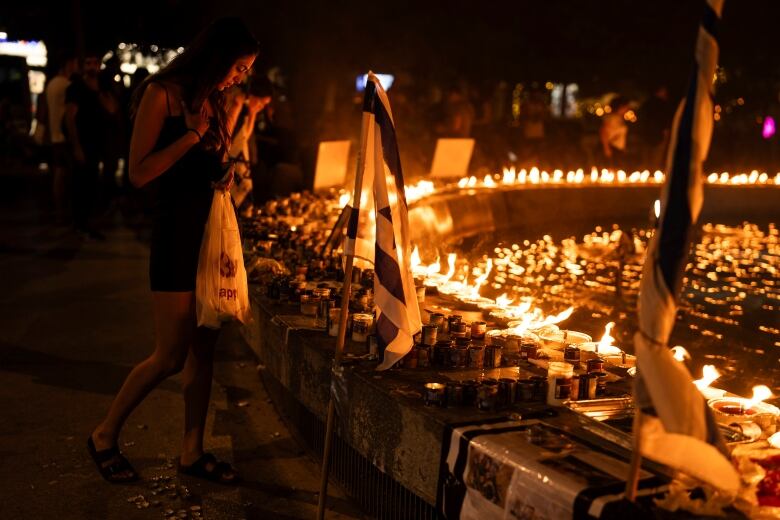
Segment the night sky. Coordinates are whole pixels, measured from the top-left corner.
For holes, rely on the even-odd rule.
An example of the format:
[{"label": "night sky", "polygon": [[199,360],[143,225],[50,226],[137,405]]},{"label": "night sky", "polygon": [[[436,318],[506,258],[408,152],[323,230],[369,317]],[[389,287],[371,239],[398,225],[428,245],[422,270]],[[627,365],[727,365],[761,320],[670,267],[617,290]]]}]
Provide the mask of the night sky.
[{"label": "night sky", "polygon": [[[120,41],[174,48],[185,45],[207,22],[221,15],[241,15],[254,30],[263,50],[257,63],[259,71],[277,65],[289,79],[290,94],[300,121],[311,123],[320,113],[330,85],[343,97],[353,94],[355,76],[368,70],[395,74],[423,84],[434,82],[443,87],[464,79],[474,86],[489,88],[499,79],[509,82],[578,82],[581,97],[593,97],[616,91],[640,101],[659,83],[669,85],[673,99],[681,97],[689,77],[697,28],[704,0],[613,0],[477,1],[329,2],[222,0],[145,0],[115,4],[110,8],[121,15],[110,15],[105,3],[92,0],[53,1],[7,3],[0,12],[0,30],[7,30],[11,39],[43,39],[54,53],[59,46],[76,47],[75,13],[80,5],[85,45],[103,50],[114,49]],[[718,98],[726,102],[743,96],[747,101],[743,129],[761,114],[774,113],[780,104],[780,42],[774,29],[780,16],[780,3],[776,0],[726,1],[721,32],[721,62],[729,81],[718,88]],[[734,138],[721,139],[716,132],[715,143],[732,143]],[[764,158],[754,167],[766,167]]]},{"label": "night sky", "polygon": [[[220,0],[207,2],[178,0],[121,2],[112,5],[122,16],[109,16],[105,2],[86,0],[63,2],[7,2],[0,14],[0,26],[13,38],[44,39],[54,48],[59,45],[75,46],[74,5],[81,5],[86,45],[112,48],[120,40],[177,47],[184,44],[211,18],[229,13],[244,16],[262,43],[265,64],[278,64],[294,75],[305,69],[319,74],[320,67],[335,72],[372,68],[397,72],[400,68],[416,74],[487,79],[577,81],[585,88],[611,88],[625,81],[651,82],[660,75],[686,77],[702,2],[690,0],[619,1],[551,0],[540,2],[522,1],[328,2]],[[772,32],[780,13],[780,3],[770,0],[740,1],[726,2],[722,32],[722,65],[773,80],[778,77],[780,43]]]}]

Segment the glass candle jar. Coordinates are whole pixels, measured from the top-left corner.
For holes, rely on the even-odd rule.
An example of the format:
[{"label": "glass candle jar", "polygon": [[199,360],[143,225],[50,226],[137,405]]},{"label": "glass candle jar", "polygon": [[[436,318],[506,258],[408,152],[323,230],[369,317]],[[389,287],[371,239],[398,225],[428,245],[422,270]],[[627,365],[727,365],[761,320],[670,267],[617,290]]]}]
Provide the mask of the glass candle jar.
[{"label": "glass candle jar", "polygon": [[562,406],[564,402],[569,399],[571,391],[571,383],[573,375],[573,365],[563,362],[550,362],[548,367],[547,384],[548,382],[547,400],[547,404],[553,406]]}]

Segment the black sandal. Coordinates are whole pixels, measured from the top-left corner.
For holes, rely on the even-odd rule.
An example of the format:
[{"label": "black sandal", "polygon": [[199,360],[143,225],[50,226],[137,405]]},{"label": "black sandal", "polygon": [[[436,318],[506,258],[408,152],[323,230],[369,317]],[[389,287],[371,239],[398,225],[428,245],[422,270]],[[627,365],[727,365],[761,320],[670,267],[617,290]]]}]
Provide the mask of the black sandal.
[{"label": "black sandal", "polygon": [[[229,485],[237,483],[239,479],[238,473],[235,470],[229,463],[222,461],[218,461],[216,457],[210,453],[205,453],[191,465],[185,466],[179,463],[178,471],[183,474],[200,478],[213,482],[221,484]],[[211,469],[207,468],[211,465]]]},{"label": "black sandal", "polygon": [[[122,455],[117,446],[98,451],[91,436],[87,440],[87,448],[101,475],[105,480],[111,483],[130,483],[138,480],[139,476],[126,458]],[[124,477],[118,477],[117,475],[124,472],[129,472],[131,475]],[[107,465],[103,465],[110,461],[111,463]]]}]

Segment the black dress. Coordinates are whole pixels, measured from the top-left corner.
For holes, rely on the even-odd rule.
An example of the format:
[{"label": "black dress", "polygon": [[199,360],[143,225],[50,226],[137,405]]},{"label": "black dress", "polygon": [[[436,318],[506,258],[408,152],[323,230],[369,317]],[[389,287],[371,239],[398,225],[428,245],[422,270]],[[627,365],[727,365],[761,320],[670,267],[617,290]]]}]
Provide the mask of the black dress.
[{"label": "black dress", "polygon": [[[151,290],[167,292],[195,290],[199,252],[205,226],[210,210],[214,191],[211,185],[222,177],[221,153],[215,150],[209,150],[198,143],[166,171],[150,183],[154,196],[153,224],[149,270]],[[165,148],[183,136],[187,131],[184,115],[172,116],[168,101],[168,113],[153,151]]]}]

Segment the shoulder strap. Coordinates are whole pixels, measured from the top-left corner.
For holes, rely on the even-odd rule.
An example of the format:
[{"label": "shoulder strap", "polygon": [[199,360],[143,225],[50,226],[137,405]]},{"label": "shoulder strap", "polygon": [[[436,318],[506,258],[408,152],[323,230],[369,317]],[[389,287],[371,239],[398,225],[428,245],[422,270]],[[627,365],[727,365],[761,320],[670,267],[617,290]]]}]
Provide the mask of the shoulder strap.
[{"label": "shoulder strap", "polygon": [[170,106],[169,93],[167,88],[163,82],[155,82],[158,84],[164,89],[166,97],[166,103],[168,116],[171,116],[171,110]]}]

